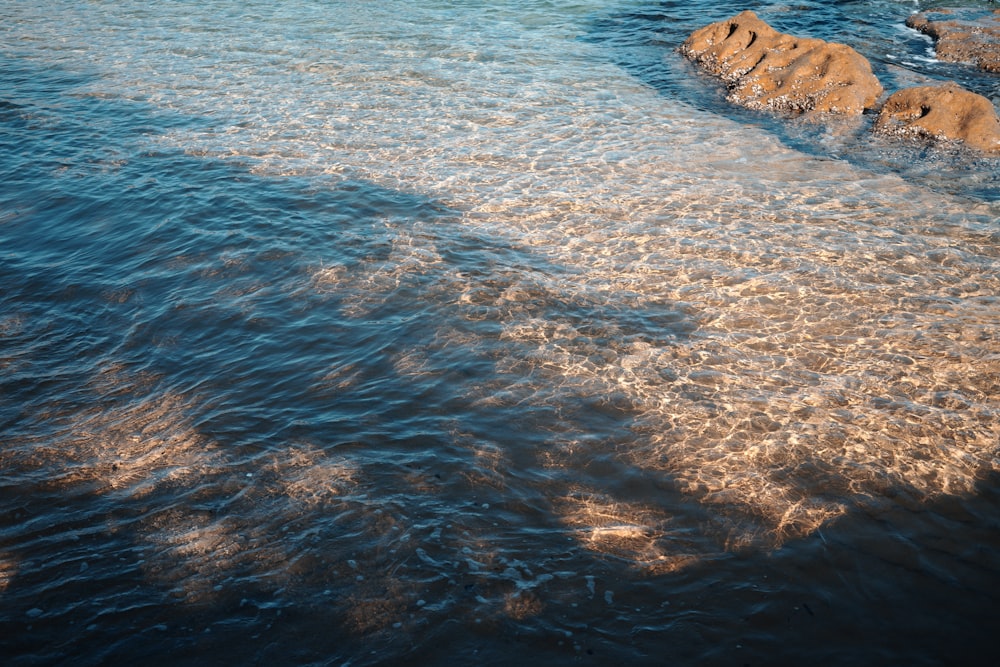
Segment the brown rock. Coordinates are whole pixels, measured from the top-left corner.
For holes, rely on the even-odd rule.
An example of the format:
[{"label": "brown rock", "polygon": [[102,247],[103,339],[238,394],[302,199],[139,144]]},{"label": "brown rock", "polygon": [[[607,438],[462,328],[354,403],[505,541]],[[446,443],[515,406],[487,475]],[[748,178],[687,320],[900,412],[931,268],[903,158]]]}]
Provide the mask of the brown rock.
[{"label": "brown rock", "polygon": [[912,136],[933,141],[944,140],[960,141],[976,149],[1000,154],[1000,118],[989,99],[966,90],[953,83],[941,85],[913,87],[898,91],[889,97],[878,114],[873,130],[884,134]]},{"label": "brown rock", "polygon": [[1000,10],[985,13],[981,10],[950,10],[946,9],[932,13],[920,13],[911,15],[906,21],[906,25],[932,37],[935,41],[935,50],[938,58],[942,61],[973,64],[984,70],[992,72],[1000,72]]},{"label": "brown rock", "polygon": [[858,114],[873,106],[883,90],[866,59],[850,47],[811,38],[799,38],[778,32],[761,20],[751,11],[745,11],[735,17],[709,25],[692,33],[679,49],[683,54],[710,72],[724,79],[730,87],[729,100],[750,108],[790,111],[810,111],[849,114]]}]

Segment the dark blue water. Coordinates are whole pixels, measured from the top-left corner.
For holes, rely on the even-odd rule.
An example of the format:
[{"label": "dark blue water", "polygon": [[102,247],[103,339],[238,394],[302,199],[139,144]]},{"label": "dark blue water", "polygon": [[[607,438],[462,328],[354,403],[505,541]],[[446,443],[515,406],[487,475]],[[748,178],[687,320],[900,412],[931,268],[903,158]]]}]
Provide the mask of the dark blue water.
[{"label": "dark blue water", "polygon": [[[729,2],[217,3],[10,2],[0,6],[0,652],[4,664],[705,664],[992,664],[993,612],[1000,594],[1000,212],[997,161],[964,152],[888,142],[868,134],[869,119],[821,126],[731,108],[717,82],[694,71],[673,49],[694,29],[747,7]],[[886,88],[948,77],[997,100],[997,78],[935,61],[928,41],[901,25],[914,2],[753,3],[777,29],[850,43],[870,58]]]}]

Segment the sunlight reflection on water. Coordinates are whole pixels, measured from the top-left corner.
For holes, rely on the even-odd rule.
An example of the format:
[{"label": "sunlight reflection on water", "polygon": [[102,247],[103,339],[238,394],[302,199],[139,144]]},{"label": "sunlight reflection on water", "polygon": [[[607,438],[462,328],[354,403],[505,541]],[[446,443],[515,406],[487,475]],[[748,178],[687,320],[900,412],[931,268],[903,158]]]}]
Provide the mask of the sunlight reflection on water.
[{"label": "sunlight reflection on water", "polygon": [[[614,12],[598,3],[490,2],[471,31],[469,9],[448,3],[253,4],[209,3],[162,6],[55,3],[72,14],[6,7],[4,72],[16,85],[16,102],[0,111],[16,142],[5,142],[3,245],[0,366],[3,370],[0,567],[1,618],[23,629],[0,646],[28,660],[148,658],[149,646],[243,662],[273,658],[365,664],[508,656],[511,641],[531,645],[533,660],[670,658],[691,663],[821,653],[834,636],[848,655],[865,655],[884,615],[868,603],[913,587],[929,607],[960,589],[973,600],[946,632],[981,640],[974,618],[987,608],[997,552],[989,484],[1000,471],[1000,268],[994,174],[972,157],[927,158],[942,172],[935,181],[855,126],[818,130],[719,108],[668,43],[694,19],[682,3],[625,2]],[[805,629],[791,621],[807,597],[825,621]],[[891,657],[920,654],[919,642]]]}]

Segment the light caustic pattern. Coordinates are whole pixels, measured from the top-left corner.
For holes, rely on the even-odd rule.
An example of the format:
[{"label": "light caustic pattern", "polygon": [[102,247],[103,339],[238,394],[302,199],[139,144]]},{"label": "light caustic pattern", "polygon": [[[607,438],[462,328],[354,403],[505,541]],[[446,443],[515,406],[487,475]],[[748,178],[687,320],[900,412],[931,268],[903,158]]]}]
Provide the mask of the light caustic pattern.
[{"label": "light caustic pattern", "polygon": [[[456,212],[446,224],[390,215],[358,236],[381,252],[356,261],[331,251],[286,288],[289,300],[326,299],[337,316],[359,323],[393,309],[421,335],[379,349],[391,372],[458,413],[438,460],[395,462],[390,446],[327,447],[319,442],[285,442],[280,454],[243,445],[224,450],[187,420],[200,400],[110,367],[93,411],[52,416],[55,430],[4,454],[8,471],[56,473],[46,484],[135,499],[181,495],[195,507],[202,496],[213,509],[182,511],[166,501],[121,526],[144,553],[142,570],[184,600],[223,599],[236,581],[251,589],[293,591],[318,607],[333,603],[355,632],[420,630],[447,616],[527,618],[543,612],[543,591],[588,591],[559,545],[539,539],[530,563],[497,525],[496,509],[528,525],[545,511],[585,549],[645,573],[673,572],[731,550],[773,548],[810,533],[854,508],[972,494],[986,473],[1000,471],[1000,258],[995,205],[935,192],[837,160],[799,154],[762,130],[677,104],[629,77],[561,23],[530,28],[516,11],[483,34],[406,4],[411,21],[395,21],[392,4],[363,5],[372,16],[278,23],[253,16],[160,21],[141,44],[130,40],[128,22],[98,30],[104,73],[85,94],[132,96],[214,122],[150,138],[208,159],[251,161],[255,173],[269,178],[304,177],[322,185],[360,179],[395,192],[420,193]],[[314,392],[338,397],[357,392],[367,376],[361,363],[317,369]],[[535,436],[528,444],[504,441],[504,433],[472,433],[461,422],[495,414]],[[0,552],[0,591],[19,566]],[[638,494],[622,479],[655,480],[652,493]],[[464,363],[483,373],[460,379],[454,368]]]},{"label": "light caustic pattern", "polygon": [[[460,277],[444,291],[459,290],[466,317],[502,320],[501,344],[507,347],[481,402],[489,407],[607,405],[634,415],[629,436],[616,438],[619,458],[635,467],[665,473],[678,488],[718,510],[712,521],[725,548],[778,544],[809,533],[853,507],[903,497],[919,503],[944,493],[967,494],[997,465],[999,349],[996,331],[997,259],[990,207],[930,194],[893,178],[858,172],[844,164],[795,156],[765,136],[743,130],[742,145],[731,145],[734,129],[722,121],[672,117],[669,110],[629,107],[610,94],[579,90],[573,105],[557,100],[563,123],[546,123],[546,104],[519,103],[515,94],[489,117],[511,116],[509,138],[456,136],[457,148],[431,127],[440,156],[394,145],[377,159],[404,182],[424,184],[468,211],[466,228],[484,228],[543,263],[540,267],[493,267],[489,278]],[[579,529],[591,515],[595,526],[581,531],[586,544],[615,553],[627,547],[607,545],[628,534],[638,564],[649,564],[654,534],[669,534],[670,512],[615,503],[593,510],[599,487],[565,502],[567,524]],[[580,467],[595,453],[569,425],[544,456],[553,466]],[[457,166],[447,158],[468,141],[470,154],[492,149]],[[439,269],[412,256],[406,271]],[[660,561],[678,562],[666,537]],[[423,122],[399,108],[393,122]]]},{"label": "light caustic pattern", "polygon": [[[986,473],[996,470],[1000,357],[996,331],[997,257],[991,231],[954,225],[941,233],[938,220],[967,220],[960,204],[930,221],[889,198],[883,203],[862,201],[865,185],[831,182],[851,214],[814,194],[779,193],[763,203],[703,184],[696,195],[664,193],[653,223],[606,216],[583,203],[558,213],[559,203],[537,195],[523,202],[540,210],[530,221],[495,204],[489,213],[470,215],[467,224],[497,224],[563,274],[506,267],[476,281],[459,275],[435,299],[458,291],[457,305],[466,318],[502,321],[497,377],[482,386],[481,406],[515,411],[526,406],[573,413],[579,403],[633,415],[628,436],[615,436],[618,457],[639,469],[664,472],[676,487],[718,510],[711,522],[725,548],[772,545],[809,533],[853,507],[903,498],[922,503],[941,494],[970,494]],[[568,525],[578,528],[591,516],[593,530],[580,529],[588,545],[618,553],[625,547],[607,545],[624,536],[653,544],[650,534],[669,533],[670,512],[594,500],[604,496],[596,486],[563,502]],[[549,426],[565,430],[542,456],[548,465],[577,469],[605,448],[557,419]],[[661,561],[676,563],[675,545],[664,537]],[[878,186],[897,189],[899,197],[922,195],[887,179]],[[650,564],[650,546],[636,545],[636,564]],[[408,272],[419,270],[419,260],[390,263]],[[464,340],[466,347],[489,346],[493,341]],[[640,211],[644,202],[623,203],[622,209]]]},{"label": "light caustic pattern", "polygon": [[[463,212],[462,233],[518,251],[528,265],[512,266],[486,249],[481,273],[442,266],[442,253],[454,238],[389,221],[381,233],[394,250],[386,260],[348,269],[335,263],[317,269],[313,285],[320,290],[342,290],[357,316],[411,280],[427,299],[453,300],[460,318],[503,322],[499,341],[442,327],[439,344],[459,344],[497,358],[497,378],[483,383],[483,406],[607,404],[633,415],[628,436],[617,437],[618,456],[631,465],[665,473],[678,488],[715,507],[726,546],[775,542],[808,533],[856,503],[877,502],[889,491],[923,500],[941,493],[971,493],[978,479],[997,466],[998,405],[997,264],[993,207],[927,192],[900,180],[787,150],[768,134],[680,106],[624,75],[566,29],[495,25],[491,34],[459,30],[429,10],[404,23],[385,18],[380,33],[331,29],[288,41],[260,22],[225,38],[185,27],[185,51],[156,61],[175,68],[147,78],[171,87],[143,92],[187,112],[219,113],[220,93],[232,97],[228,129],[166,137],[204,155],[252,157],[263,174],[335,174],[428,194]],[[569,423],[542,458],[550,465],[574,466],[588,456]],[[397,361],[404,372],[421,373],[421,351],[409,350]],[[577,527],[586,511],[568,510],[567,523]],[[211,63],[212,77],[204,77],[200,63]],[[170,82],[184,78],[184,94]]]}]

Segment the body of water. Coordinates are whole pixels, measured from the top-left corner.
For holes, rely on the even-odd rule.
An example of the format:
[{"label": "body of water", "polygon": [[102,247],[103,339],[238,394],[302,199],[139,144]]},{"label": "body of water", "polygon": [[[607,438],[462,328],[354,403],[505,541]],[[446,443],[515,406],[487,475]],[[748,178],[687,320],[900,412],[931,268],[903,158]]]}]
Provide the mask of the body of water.
[{"label": "body of water", "polygon": [[1000,579],[1000,160],[871,136],[871,116],[823,123],[732,108],[719,82],[700,73],[675,51],[691,30],[749,8],[781,31],[851,44],[869,58],[887,90],[947,78],[1000,102],[1000,78],[934,59],[931,42],[902,23],[925,3],[881,1],[779,3],[515,0],[491,2],[102,2],[4,0],[0,5],[0,651],[4,664],[609,665],[992,664]]}]

